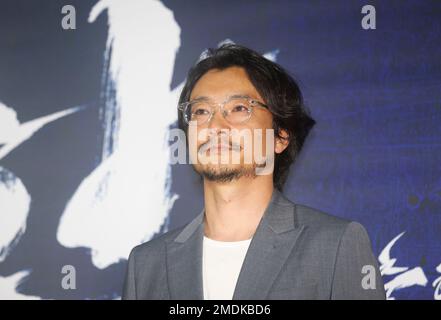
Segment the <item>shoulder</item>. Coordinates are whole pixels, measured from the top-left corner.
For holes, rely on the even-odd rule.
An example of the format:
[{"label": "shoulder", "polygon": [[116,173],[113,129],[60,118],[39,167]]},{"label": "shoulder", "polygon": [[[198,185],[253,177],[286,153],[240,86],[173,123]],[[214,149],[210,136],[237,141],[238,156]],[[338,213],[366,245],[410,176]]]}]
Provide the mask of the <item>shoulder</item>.
[{"label": "shoulder", "polygon": [[367,234],[366,230],[359,222],[350,220],[332,215],[311,207],[299,204],[296,204],[296,214],[300,223],[306,225],[315,229],[324,231],[328,230],[332,232],[336,232],[343,236],[344,235],[349,237],[359,235],[363,235]]},{"label": "shoulder", "polygon": [[310,228],[319,229],[324,229],[339,230],[344,229],[346,225],[350,223],[350,221],[346,219],[332,215],[330,214],[303,204],[301,204],[294,202],[289,199],[281,192],[277,192],[277,195],[275,203],[280,209],[292,211],[293,209],[294,215],[295,224],[299,226],[303,225]]},{"label": "shoulder", "polygon": [[369,242],[369,238],[365,228],[358,222],[336,216],[318,209],[302,204],[295,203],[283,196],[281,201],[279,203],[284,206],[292,206],[294,209],[296,224],[305,226],[315,237],[324,242],[340,243],[342,239],[353,239],[357,241]]},{"label": "shoulder", "polygon": [[153,256],[158,257],[165,253],[165,249],[166,243],[173,241],[177,236],[185,227],[187,225],[184,225],[162,234],[154,237],[154,238],[144,243],[140,244],[136,246],[131,250],[130,257],[138,261],[146,259],[147,257],[151,257]]}]

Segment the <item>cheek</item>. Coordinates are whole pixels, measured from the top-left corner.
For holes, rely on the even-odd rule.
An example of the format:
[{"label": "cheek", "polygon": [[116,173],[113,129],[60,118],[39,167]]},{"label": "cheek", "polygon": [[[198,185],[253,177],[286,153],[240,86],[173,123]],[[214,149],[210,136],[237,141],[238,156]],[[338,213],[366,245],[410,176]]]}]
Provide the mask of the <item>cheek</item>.
[{"label": "cheek", "polygon": [[208,133],[206,128],[194,127],[189,127],[187,133],[187,142],[192,145],[196,145],[199,146],[208,140]]},{"label": "cheek", "polygon": [[273,118],[271,113],[264,111],[262,111],[257,114],[256,112],[253,123],[253,127],[254,126],[258,128],[265,129],[272,129],[273,125]]},{"label": "cheek", "polygon": [[264,141],[268,130],[272,130],[273,128],[272,117],[270,116],[264,115],[266,116],[255,117],[254,121],[250,122],[248,128],[252,130],[253,131],[257,129],[261,129],[257,131],[259,131],[262,133]]}]

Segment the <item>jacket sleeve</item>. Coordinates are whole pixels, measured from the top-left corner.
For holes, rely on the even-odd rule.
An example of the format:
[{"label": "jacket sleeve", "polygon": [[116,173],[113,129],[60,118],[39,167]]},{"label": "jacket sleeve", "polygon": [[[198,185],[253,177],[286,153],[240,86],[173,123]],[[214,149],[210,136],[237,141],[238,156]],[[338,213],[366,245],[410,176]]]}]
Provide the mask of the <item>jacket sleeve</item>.
[{"label": "jacket sleeve", "polygon": [[336,258],[332,286],[331,299],[362,300],[384,300],[386,296],[383,283],[376,259],[372,251],[369,237],[364,227],[360,224],[356,222],[350,222],[347,226],[341,238]]},{"label": "jacket sleeve", "polygon": [[122,300],[136,300],[137,298],[136,293],[135,272],[135,253],[136,247],[131,250],[128,261],[127,266],[126,273],[124,281],[123,289]]}]

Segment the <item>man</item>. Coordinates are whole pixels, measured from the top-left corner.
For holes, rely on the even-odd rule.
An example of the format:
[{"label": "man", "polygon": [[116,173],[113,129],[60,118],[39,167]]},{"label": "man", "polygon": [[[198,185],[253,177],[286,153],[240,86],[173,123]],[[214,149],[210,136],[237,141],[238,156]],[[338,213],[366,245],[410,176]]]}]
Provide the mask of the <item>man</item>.
[{"label": "man", "polygon": [[[291,164],[299,152],[309,131],[315,122],[304,109],[301,93],[295,81],[279,66],[253,51],[239,45],[227,44],[215,50],[210,50],[208,56],[197,63],[190,71],[179,100],[179,126],[186,132],[189,146],[196,145],[196,152],[192,152],[193,167],[203,178],[204,210],[188,224],[134,248],[130,254],[122,299],[385,299],[385,294],[381,277],[366,231],[360,224],[342,219],[290,201],[281,192]],[[260,136],[252,134],[251,145],[248,139],[234,139],[236,131],[263,132]],[[265,151],[263,158],[258,158],[254,151],[250,161],[246,161],[246,152],[260,148]],[[274,168],[268,172],[267,167]]]}]

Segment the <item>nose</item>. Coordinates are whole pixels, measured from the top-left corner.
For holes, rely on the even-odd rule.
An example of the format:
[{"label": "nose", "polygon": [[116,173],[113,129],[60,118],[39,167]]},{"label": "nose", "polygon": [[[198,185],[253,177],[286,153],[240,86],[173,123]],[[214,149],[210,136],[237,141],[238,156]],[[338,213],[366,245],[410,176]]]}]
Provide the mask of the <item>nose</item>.
[{"label": "nose", "polygon": [[227,122],[222,113],[222,109],[218,106],[215,110],[213,115],[210,120],[208,124],[208,128],[216,131],[224,129],[231,129],[231,125]]}]

